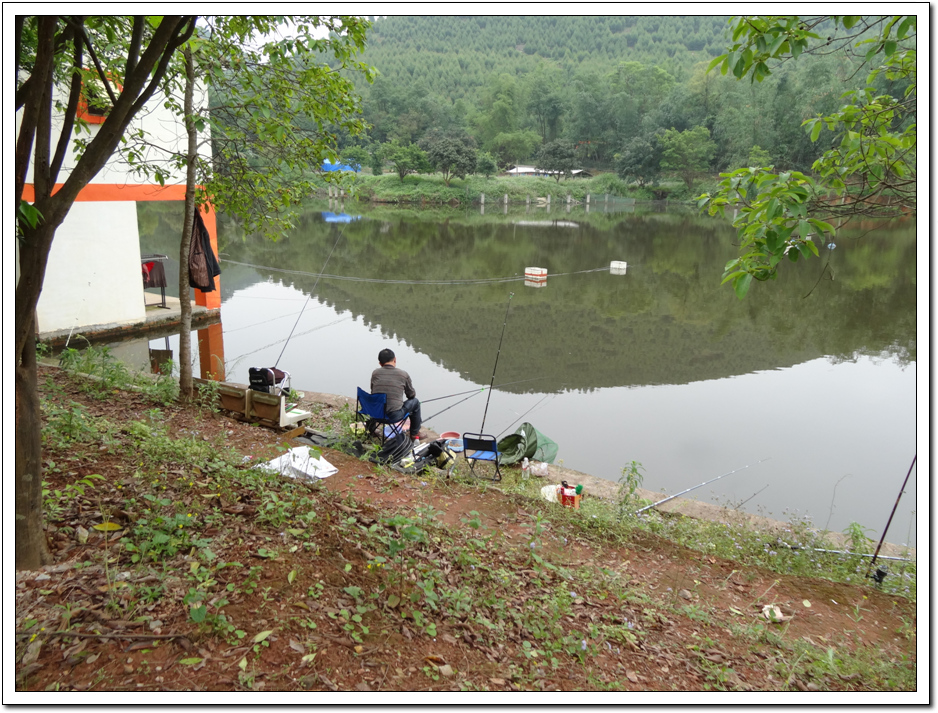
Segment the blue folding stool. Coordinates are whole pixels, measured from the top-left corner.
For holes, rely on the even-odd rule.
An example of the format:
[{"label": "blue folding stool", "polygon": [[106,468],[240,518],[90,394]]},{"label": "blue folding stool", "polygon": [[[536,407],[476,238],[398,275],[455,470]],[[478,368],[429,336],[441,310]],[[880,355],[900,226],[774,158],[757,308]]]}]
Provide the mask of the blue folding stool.
[{"label": "blue folding stool", "polygon": [[500,481],[501,477],[499,466],[499,455],[496,438],[490,435],[470,433],[463,433],[463,453],[473,476],[484,477],[477,474],[474,469],[477,462],[481,461],[494,463],[495,473],[491,480]]}]

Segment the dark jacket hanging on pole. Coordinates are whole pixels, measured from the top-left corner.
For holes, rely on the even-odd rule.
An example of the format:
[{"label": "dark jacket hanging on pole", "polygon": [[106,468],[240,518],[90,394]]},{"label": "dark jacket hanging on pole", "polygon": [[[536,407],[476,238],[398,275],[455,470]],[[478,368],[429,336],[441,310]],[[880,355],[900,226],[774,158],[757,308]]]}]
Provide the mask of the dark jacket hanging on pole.
[{"label": "dark jacket hanging on pole", "polygon": [[199,289],[203,292],[212,292],[215,288],[214,277],[220,275],[220,267],[211,246],[210,236],[197,206],[194,213],[193,230],[190,243],[189,260],[189,286]]}]

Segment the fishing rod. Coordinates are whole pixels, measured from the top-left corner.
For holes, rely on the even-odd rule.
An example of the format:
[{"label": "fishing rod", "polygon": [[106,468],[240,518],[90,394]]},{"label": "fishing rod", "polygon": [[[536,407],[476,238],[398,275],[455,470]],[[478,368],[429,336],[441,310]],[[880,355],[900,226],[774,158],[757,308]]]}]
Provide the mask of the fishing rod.
[{"label": "fishing rod", "polygon": [[310,291],[304,304],[300,311],[296,321],[293,326],[275,363],[273,368],[276,368],[280,361],[305,309],[315,290],[334,251],[344,234],[341,230],[338,230],[338,235],[335,242],[326,259],[313,287]]},{"label": "fishing rod", "polygon": [[723,474],[714,478],[670,496],[636,511],[637,515],[647,510],[658,506],[691,491],[704,486],[710,483],[714,482],[734,473],[770,459],[766,458],[755,463],[744,466]]},{"label": "fishing rod", "polygon": [[425,422],[428,422],[432,419],[448,410],[457,406],[482,392],[484,389],[472,392],[470,395],[456,403],[449,406],[431,416],[421,419]]},{"label": "fishing rod", "polygon": [[514,421],[500,433],[496,436],[499,437],[503,434],[515,424],[536,408],[539,405],[549,396],[555,396],[558,394],[545,394],[536,404],[522,414]]},{"label": "fishing rod", "polygon": [[[877,557],[885,539],[888,530],[898,506],[901,497],[904,491],[912,471],[914,469],[917,457],[917,453],[913,459],[906,477],[901,487],[892,511],[890,515],[879,543],[866,573],[866,577],[870,578],[870,572],[877,559]],[[872,578],[880,585],[884,579],[887,573],[884,568],[879,568]]]},{"label": "fishing rod", "polygon": [[[863,553],[840,550],[813,548],[806,548],[812,551],[817,552],[833,554],[848,555],[860,557],[874,557],[874,555]],[[894,561],[909,562],[915,562],[911,559],[884,555],[878,558]],[[780,543],[787,545],[785,546],[794,551],[805,549],[798,547],[789,545],[786,543]]]},{"label": "fishing rod", "polygon": [[499,343],[494,366],[486,404],[480,429],[480,433],[484,433],[484,426],[490,399],[492,388],[494,384],[494,380],[503,339],[507,322],[508,314],[514,293],[510,292],[504,320],[503,327]]},{"label": "fishing rod", "polygon": [[[435,398],[423,400],[420,403],[427,403],[435,401],[454,397],[472,393],[477,393],[480,391],[484,391],[487,387],[484,386],[478,389],[469,390]],[[531,381],[543,379],[547,377],[535,377],[533,378],[510,382],[505,382],[494,386],[493,388],[500,388],[504,386],[530,382]]]}]

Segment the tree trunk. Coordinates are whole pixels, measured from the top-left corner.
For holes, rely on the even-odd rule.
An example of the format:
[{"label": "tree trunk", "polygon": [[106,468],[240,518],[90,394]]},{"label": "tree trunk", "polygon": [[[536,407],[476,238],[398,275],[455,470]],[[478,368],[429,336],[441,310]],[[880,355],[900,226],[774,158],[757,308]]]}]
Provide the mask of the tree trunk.
[{"label": "tree trunk", "polygon": [[[41,434],[41,418],[38,385],[35,339],[28,339],[17,361],[15,376],[16,409],[15,416],[15,561],[17,569],[34,570],[53,561],[45,537],[42,503]],[[32,317],[31,325],[35,323]]]},{"label": "tree trunk", "polygon": [[181,314],[179,349],[180,373],[180,400],[190,400],[193,394],[191,344],[191,327],[192,307],[189,298],[190,293],[188,260],[194,223],[196,161],[197,163],[197,133],[193,113],[193,101],[195,78],[194,64],[190,48],[186,47],[183,51],[185,57],[186,75],[184,102],[185,122],[188,140],[187,149],[187,176],[185,196],[185,214],[180,249],[180,264],[179,287]]}]

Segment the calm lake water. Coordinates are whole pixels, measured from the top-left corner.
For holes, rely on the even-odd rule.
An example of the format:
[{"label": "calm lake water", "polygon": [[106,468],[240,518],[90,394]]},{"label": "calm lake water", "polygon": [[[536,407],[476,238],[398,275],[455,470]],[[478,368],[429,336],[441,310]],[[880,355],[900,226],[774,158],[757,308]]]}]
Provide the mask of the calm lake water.
[{"label": "calm lake water", "polygon": [[[295,389],[353,395],[358,385],[366,388],[380,348],[391,347],[415,382],[427,425],[438,431],[482,431],[487,387],[496,373],[483,431],[501,435],[528,421],[559,444],[558,464],[615,481],[631,460],[643,464],[645,488],[674,493],[737,469],[742,469],[688,496],[782,519],[806,515],[818,526],[840,531],[856,520],[878,541],[916,450],[916,235],[914,222],[887,226],[865,224],[848,229],[810,265],[786,265],[777,281],[755,287],[742,303],[719,281],[723,265],[735,255],[735,233],[724,221],[646,206],[594,204],[593,211],[525,208],[391,210],[352,203],[311,208],[290,237],[274,243],[242,235],[236,226],[221,220],[222,310],[227,379],[246,383],[248,367],[276,365],[290,372]],[[178,206],[140,203],[141,249],[173,255],[178,252]],[[889,541],[915,546],[915,472],[888,532]],[[524,286],[526,267],[544,267],[550,275],[543,287]],[[610,261],[628,262],[626,275],[609,274]],[[168,264],[169,285],[175,285],[178,264]]]}]

